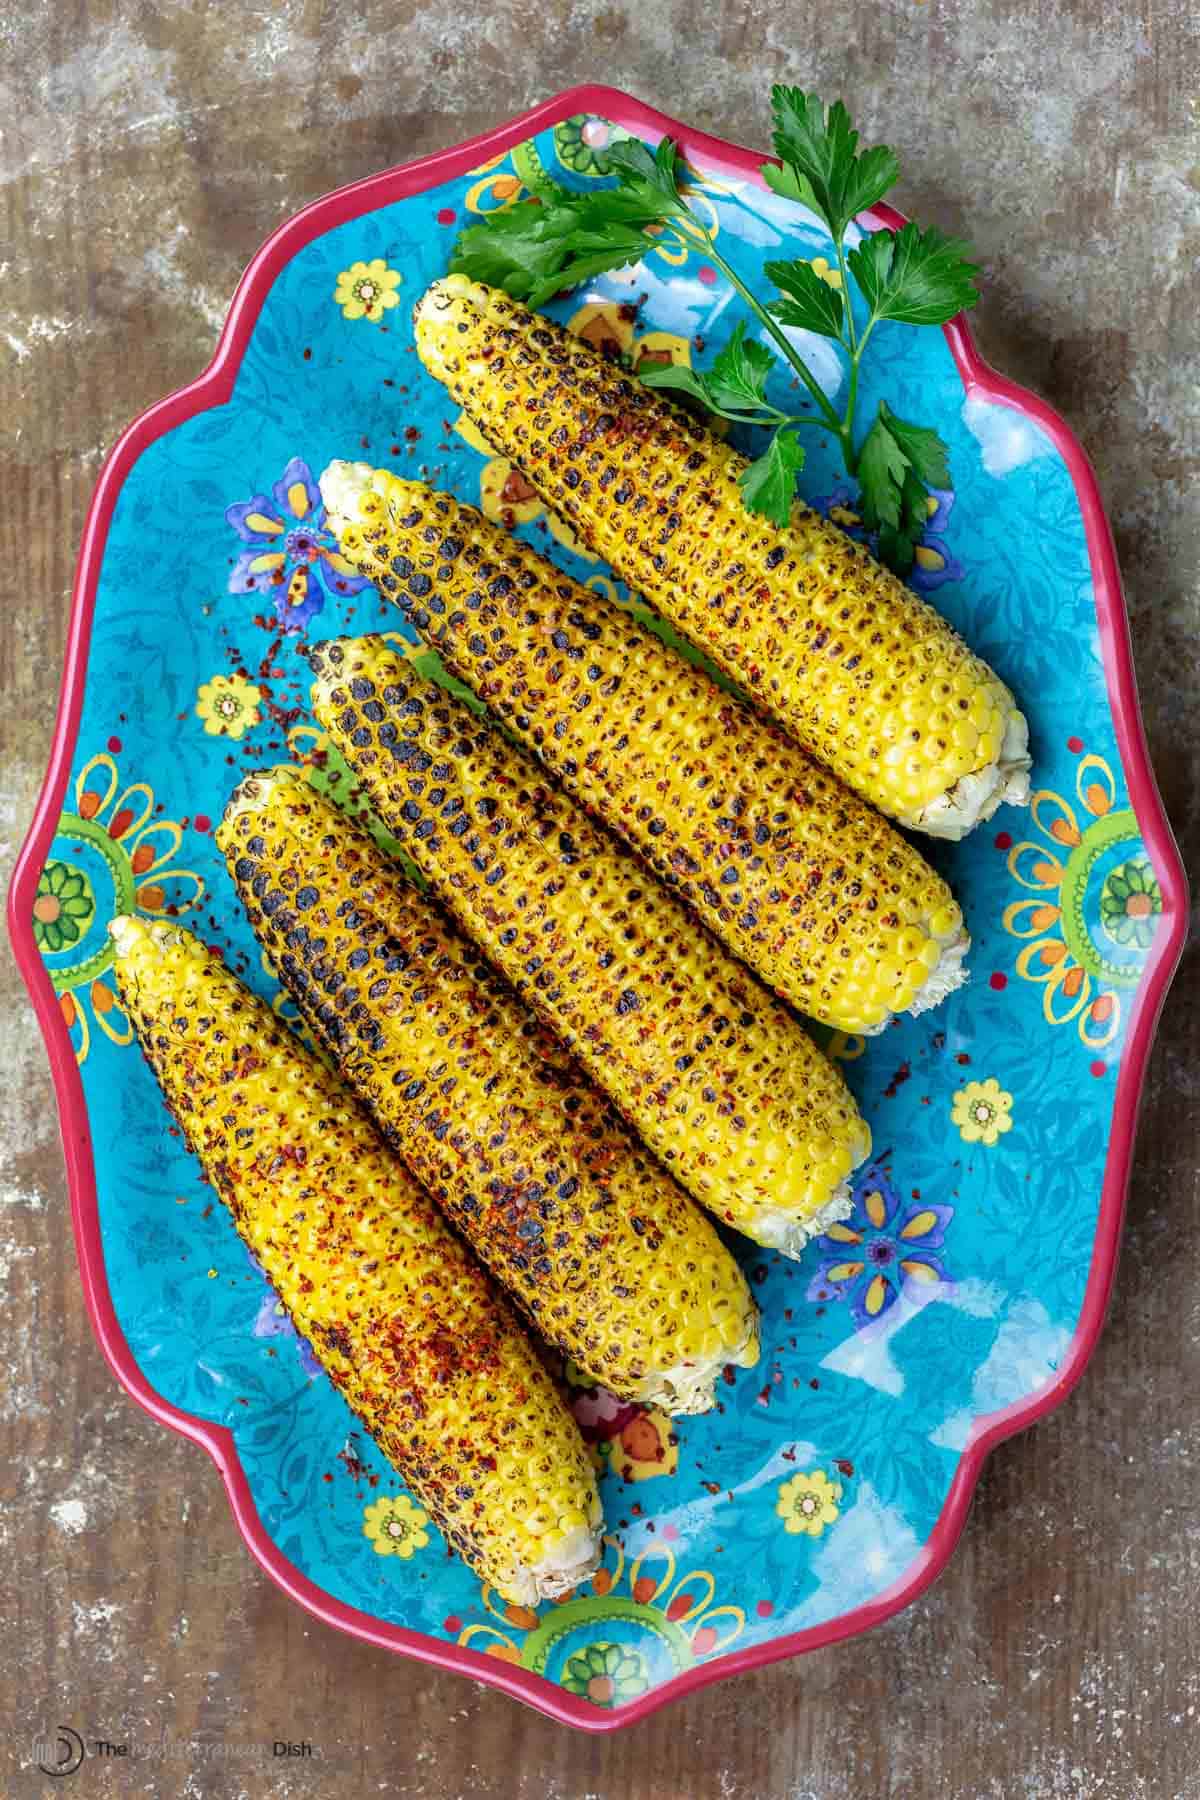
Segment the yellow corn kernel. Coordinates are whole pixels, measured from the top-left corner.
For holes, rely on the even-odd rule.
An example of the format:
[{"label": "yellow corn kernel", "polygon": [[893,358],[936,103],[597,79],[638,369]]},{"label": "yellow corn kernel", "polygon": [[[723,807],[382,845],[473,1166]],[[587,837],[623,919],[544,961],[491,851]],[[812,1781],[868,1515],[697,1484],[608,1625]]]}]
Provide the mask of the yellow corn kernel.
[{"label": "yellow corn kernel", "polygon": [[[896,988],[880,972],[914,960],[932,943],[929,975],[914,990],[914,1008],[922,1012],[960,984],[966,937],[948,886],[898,832],[784,734],[647,631],[626,609],[571,579],[466,504],[366,464],[334,463],[321,478],[329,518],[350,561],[402,610],[445,662],[578,799],[627,841],[741,959],[800,1011],[848,1033],[878,1032],[896,1010]],[[935,911],[954,918],[949,933],[931,939],[930,918]],[[863,980],[853,996],[847,988],[847,970],[861,955]]]},{"label": "yellow corn kernel", "polygon": [[[329,1050],[387,1138],[546,1339],[621,1397],[680,1412],[706,1410],[724,1362],[751,1364],[757,1359],[757,1313],[743,1277],[707,1220],[633,1139],[560,1045],[542,1051],[543,1029],[452,927],[435,902],[407,881],[363,829],[311,787],[294,767],[246,777],[229,803],[217,837],[254,931],[320,1042]],[[686,1333],[697,1319],[714,1328],[722,1354],[698,1364],[684,1349]],[[644,1277],[657,1268],[665,1278],[657,1306],[647,1304]]]},{"label": "yellow corn kernel", "polygon": [[855,1165],[869,1153],[870,1136],[840,1075],[788,1014],[631,855],[546,778],[540,767],[443,690],[418,678],[383,638],[377,637],[312,645],[314,712],[367,790],[372,806],[465,929],[567,1044],[690,1194],[755,1241],[795,1253],[807,1237],[850,1209],[834,1147],[846,1146]]},{"label": "yellow corn kernel", "polygon": [[[406,1169],[390,1154],[345,1088],[202,943],[178,927],[122,916],[112,923],[116,986],[168,1105],[294,1323],[381,1448],[473,1570],[516,1603],[566,1592],[596,1567],[600,1507],[593,1474],[577,1427],[535,1351],[490,1283]],[[516,1469],[520,1494],[558,1528],[531,1534],[513,1523],[512,1493],[500,1470]]]},{"label": "yellow corn kernel", "polygon": [[[434,283],[415,308],[417,350],[426,368],[443,383],[495,450],[513,460],[540,497],[598,555],[784,724],[796,739],[873,804],[908,825],[948,837],[959,837],[1001,802],[1028,799],[1027,726],[1007,688],[930,607],[830,523],[798,505],[785,529],[747,511],[738,484],[747,460],[671,402],[580,339],[498,291],[453,274]],[[883,756],[907,692],[922,698],[914,726],[937,750],[897,766]],[[975,737],[929,730],[935,685],[951,689],[956,720],[971,720]],[[834,686],[852,676],[852,692],[832,705]],[[849,730],[861,717],[873,721],[854,743]]]}]

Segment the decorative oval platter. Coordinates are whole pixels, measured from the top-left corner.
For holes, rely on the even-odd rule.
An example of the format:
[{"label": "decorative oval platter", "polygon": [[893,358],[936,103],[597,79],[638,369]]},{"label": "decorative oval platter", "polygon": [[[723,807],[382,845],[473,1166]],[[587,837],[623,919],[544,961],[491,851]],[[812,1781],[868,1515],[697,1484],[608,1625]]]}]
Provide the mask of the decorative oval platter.
[{"label": "decorative oval platter", "polygon": [[[398,616],[339,560],[314,480],[332,457],[364,458],[425,476],[507,520],[582,577],[630,599],[463,423],[413,353],[410,305],[447,262],[462,221],[524,195],[547,170],[569,186],[598,179],[614,136],[679,139],[722,252],[753,282],[766,256],[830,257],[814,215],[764,189],[753,154],[697,133],[611,89],[579,88],[468,144],[329,194],[276,231],[243,278],[210,369],[132,424],[106,463],[86,524],[52,764],[10,894],[11,933],[48,1045],[59,1100],[81,1272],[98,1337],[119,1379],[148,1411],[206,1447],[221,1469],[246,1543],[279,1585],[325,1620],[375,1643],[483,1679],[583,1729],[609,1730],[709,1681],[863,1631],[914,1599],[950,1557],[988,1449],[1062,1400],[1095,1344],[1113,1275],[1140,1088],[1155,1020],[1183,940],[1187,891],[1143,745],[1114,550],[1086,458],[1052,411],[984,366],[961,319],[941,331],[882,325],[864,395],[934,422],[949,446],[954,487],[939,496],[911,577],[1012,686],[1032,723],[1035,798],[933,855],[959,894],[973,938],[970,984],[939,1009],[870,1040],[831,1040],[874,1131],[876,1159],[857,1179],[854,1217],[794,1263],[739,1243],[765,1318],[760,1368],[729,1380],[716,1413],[676,1422],[576,1387],[574,1408],[601,1472],[608,1531],[603,1568],[582,1590],[535,1613],[503,1603],[454,1559],[297,1338],[170,1125],[110,980],[106,921],[119,910],[174,916],[227,949],[250,952],[258,988],[289,1014],[241,916],[211,833],[232,785],[249,767],[291,759],[327,783],[331,765],[307,712],[303,640],[370,628],[405,635]],[[736,295],[696,250],[667,233],[645,262],[557,300],[549,310],[581,331],[680,359],[719,349],[742,314]],[[802,493],[852,530],[856,522],[830,446],[811,449]],[[867,226],[897,223],[882,206]]]}]

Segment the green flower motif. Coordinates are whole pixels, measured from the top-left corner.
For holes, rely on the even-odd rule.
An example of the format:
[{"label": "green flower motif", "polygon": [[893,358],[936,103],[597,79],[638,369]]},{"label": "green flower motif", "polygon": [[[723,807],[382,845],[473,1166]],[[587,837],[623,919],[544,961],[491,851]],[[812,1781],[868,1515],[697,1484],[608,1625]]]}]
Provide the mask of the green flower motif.
[{"label": "green flower motif", "polygon": [[611,1708],[646,1691],[650,1684],[646,1662],[637,1650],[621,1644],[598,1642],[571,1656],[567,1661],[561,1683],[567,1691],[600,1707]]},{"label": "green flower motif", "polygon": [[56,861],[46,865],[41,874],[33,907],[33,924],[35,940],[43,954],[53,954],[76,944],[86,931],[96,912],[96,902],[86,875],[65,861]]},{"label": "green flower motif", "polygon": [[582,114],[573,116],[559,123],[554,130],[555,151],[562,164],[577,174],[593,178],[603,177],[611,172],[606,152],[615,142],[628,139],[630,135],[627,131],[600,117]]},{"label": "green flower motif", "polygon": [[1147,948],[1153,939],[1156,920],[1162,910],[1161,891],[1148,859],[1137,856],[1109,873],[1101,893],[1099,907],[1103,929],[1112,940],[1122,945],[1135,944],[1140,948]]}]

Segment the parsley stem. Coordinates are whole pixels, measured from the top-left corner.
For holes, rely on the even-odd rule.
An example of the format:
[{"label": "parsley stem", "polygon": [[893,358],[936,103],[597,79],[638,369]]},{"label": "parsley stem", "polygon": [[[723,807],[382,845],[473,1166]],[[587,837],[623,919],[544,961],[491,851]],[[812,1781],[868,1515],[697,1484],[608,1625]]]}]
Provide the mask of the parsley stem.
[{"label": "parsley stem", "polygon": [[818,383],[777,322],[741,278],[736,271],[715,247],[710,234],[706,234],[708,255],[726,277],[766,328],[790,365],[806,387],[817,404],[828,427],[841,436],[842,422]]},{"label": "parsley stem", "polygon": [[834,239],[841,283],[843,306],[847,327],[848,347],[853,357],[857,350],[857,330],[853,306],[853,297],[851,289],[842,236],[838,234]]}]

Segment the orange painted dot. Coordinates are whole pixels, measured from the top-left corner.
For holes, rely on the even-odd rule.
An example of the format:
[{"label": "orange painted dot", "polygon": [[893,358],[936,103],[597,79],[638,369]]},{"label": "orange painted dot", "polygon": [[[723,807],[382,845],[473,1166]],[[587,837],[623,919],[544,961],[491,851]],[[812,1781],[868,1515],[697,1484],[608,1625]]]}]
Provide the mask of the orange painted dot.
[{"label": "orange painted dot", "polygon": [[1033,865],[1032,874],[1037,881],[1046,886],[1057,886],[1061,879],[1061,870],[1057,864],[1043,860],[1039,860]]},{"label": "orange painted dot", "polygon": [[1150,895],[1135,893],[1128,898],[1125,909],[1127,916],[1133,918],[1141,918],[1149,916],[1153,910],[1153,903]]},{"label": "orange painted dot", "polygon": [[128,808],[123,808],[115,814],[108,827],[109,836],[114,840],[119,840],[129,828],[134,816],[132,810]]},{"label": "orange painted dot", "polygon": [[1112,802],[1108,791],[1098,783],[1088,783],[1084,791],[1085,802],[1092,813],[1098,816],[1102,816],[1110,810]]},{"label": "orange painted dot", "polygon": [[1050,905],[1037,906],[1031,913],[1030,918],[1031,926],[1037,930],[1043,930],[1054,924],[1060,916],[1060,908]]},{"label": "orange painted dot", "polygon": [[1060,942],[1042,944],[1039,950],[1039,960],[1047,966],[1054,966],[1061,962],[1067,955],[1066,945]]},{"label": "orange painted dot", "polygon": [[150,868],[155,859],[153,848],[148,844],[143,843],[138,845],[131,855],[131,867],[135,876],[140,875]]},{"label": "orange painted dot", "polygon": [[667,1609],[667,1619],[673,1622],[681,1618],[691,1611],[695,1603],[694,1597],[687,1592],[674,1596]]},{"label": "orange painted dot", "polygon": [[68,1029],[72,1028],[75,1024],[77,1015],[76,1008],[73,998],[69,993],[63,993],[59,1001],[61,1012]]},{"label": "orange painted dot", "polygon": [[645,1605],[650,1603],[656,1591],[657,1584],[652,1578],[644,1576],[639,1578],[633,1585],[633,1597],[636,1602]]},{"label": "orange painted dot", "polygon": [[1114,1001],[1112,996],[1107,994],[1101,994],[1093,1001],[1089,1011],[1090,1018],[1097,1023],[1103,1023],[1111,1016],[1114,1010]]},{"label": "orange painted dot", "polygon": [[144,884],[137,892],[137,902],[144,909],[151,912],[161,910],[165,903],[165,891],[159,884]]},{"label": "orange painted dot", "polygon": [[85,792],[80,798],[78,808],[80,816],[86,820],[92,819],[98,811],[101,803],[101,797],[93,792]]},{"label": "orange painted dot", "polygon": [[43,923],[51,923],[58,919],[60,911],[60,902],[55,895],[47,893],[36,896],[32,910],[34,918]]},{"label": "orange painted dot", "polygon": [[590,1678],[587,1689],[587,1696],[595,1704],[606,1705],[611,1702],[614,1692],[613,1683],[610,1677],[606,1675],[601,1675]]},{"label": "orange painted dot", "polygon": [[1077,828],[1064,819],[1060,818],[1053,821],[1050,830],[1052,835],[1056,841],[1065,845],[1076,846],[1080,841],[1080,834]]},{"label": "orange painted dot", "polygon": [[596,1573],[592,1580],[593,1593],[601,1597],[607,1595],[613,1586],[613,1577],[611,1571],[606,1568],[601,1568]]},{"label": "orange painted dot", "polygon": [[112,992],[104,982],[97,980],[92,983],[90,992],[93,1004],[98,1013],[106,1014],[111,1011],[115,1003],[115,998]]},{"label": "orange painted dot", "polygon": [[519,1652],[513,1647],[506,1644],[495,1642],[486,1647],[485,1654],[499,1660],[504,1660],[514,1664],[519,1662]]},{"label": "orange painted dot", "polygon": [[1062,984],[1064,994],[1070,997],[1077,995],[1084,982],[1084,970],[1076,965],[1066,973]]},{"label": "orange painted dot", "polygon": [[695,1654],[700,1655],[708,1654],[715,1646],[717,1641],[717,1632],[714,1628],[706,1626],[697,1630],[692,1637],[692,1646]]}]

